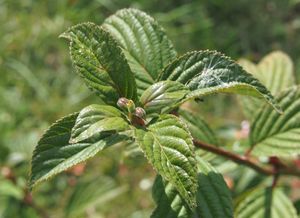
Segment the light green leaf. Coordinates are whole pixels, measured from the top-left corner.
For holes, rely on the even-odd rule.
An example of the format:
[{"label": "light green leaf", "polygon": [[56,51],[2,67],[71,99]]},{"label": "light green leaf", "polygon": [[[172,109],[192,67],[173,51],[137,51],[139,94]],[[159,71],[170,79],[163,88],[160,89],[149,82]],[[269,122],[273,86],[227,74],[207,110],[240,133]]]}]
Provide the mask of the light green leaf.
[{"label": "light green leaf", "polygon": [[196,98],[210,94],[217,93],[233,93],[261,98],[262,98],[275,108],[277,111],[281,111],[270,92],[256,79],[250,74],[243,70],[240,66],[230,59],[220,53],[213,51],[197,51],[188,53],[178,58],[165,68],[159,78],[159,80],[171,80],[180,82],[186,85],[192,92],[186,95],[186,100]]},{"label": "light green leaf", "polygon": [[78,116],[76,120],[75,125],[72,130],[71,138],[70,142],[75,143],[83,141],[88,139],[93,142],[97,141],[102,136],[106,134],[110,134],[114,132],[118,132],[128,130],[129,126],[128,122],[124,120],[120,111],[116,108],[111,106],[105,105],[98,105],[94,104],[82,109]]},{"label": "light green leaf", "polygon": [[154,19],[145,13],[136,9],[123,9],[105,20],[103,27],[104,28],[111,33],[121,46],[132,70],[134,72],[138,89],[140,94],[150,86],[157,78],[160,71],[164,67],[176,57],[176,52],[171,42],[168,38],[165,32]]},{"label": "light green leaf", "polygon": [[104,136],[96,142],[89,142],[70,144],[69,140],[71,136],[71,131],[75,123],[78,113],[74,113],[59,120],[50,127],[40,139],[34,151],[31,164],[30,186],[32,187],[39,183],[48,179],[59,173],[63,172],[69,168],[94,156],[100,151],[125,139],[127,136],[117,133]]},{"label": "light green leaf", "polygon": [[84,79],[88,86],[97,92],[104,102],[112,104],[116,104],[119,97],[125,97],[129,99],[136,100],[137,97],[135,80],[130,68],[121,49],[111,35],[107,31],[92,23],[84,23],[72,27],[60,36],[70,40],[70,52],[73,63],[78,72]]},{"label": "light green leaf", "polygon": [[296,86],[281,93],[277,99],[279,103],[283,110],[283,114],[281,115],[275,112],[270,108],[266,106],[259,111],[253,120],[254,121],[251,127],[250,138],[250,143],[253,147],[252,153],[256,155],[270,156],[273,155],[280,156],[295,155],[300,154],[300,144],[299,146],[300,138],[300,87]]},{"label": "light green leaf", "polygon": [[150,86],[142,95],[140,99],[141,103],[146,111],[149,113],[153,112],[160,113],[164,113],[173,109],[174,105],[176,105],[176,103],[180,102],[189,91],[187,87],[186,87],[182,84],[178,82],[172,81],[161,81]]},{"label": "light green leaf", "polygon": [[68,200],[65,210],[66,217],[84,217],[84,215],[88,209],[93,208],[98,206],[107,207],[110,202],[115,198],[119,196],[129,189],[125,186],[118,187],[115,182],[115,181],[110,178],[102,176],[97,176],[96,178],[94,177],[81,181],[74,187],[73,192]]},{"label": "light green leaf", "polygon": [[[193,138],[204,142],[213,145],[218,145],[218,141],[217,140],[215,134],[209,126],[200,116],[184,110],[179,110],[179,112],[180,118],[184,120],[187,125],[190,132]],[[196,154],[206,161],[210,161],[218,157],[214,154],[205,150],[197,149]]]},{"label": "light green leaf", "polygon": [[286,217],[293,218],[297,218],[296,211],[292,203],[287,196],[283,193],[281,189],[277,188],[273,190],[273,192],[271,188],[257,188],[248,193],[244,196],[242,196],[235,209],[235,217],[238,218],[281,218]]},{"label": "light green leaf", "polygon": [[[292,86],[296,84],[292,61],[289,56],[284,53],[280,51],[276,51],[271,53],[266,56],[260,61],[258,65],[256,65],[250,61],[245,59],[238,60],[238,62],[246,71],[250,73],[261,82],[265,85],[268,90],[274,95],[275,95],[287,88]],[[239,99],[242,104],[243,110],[247,118],[251,119],[256,112],[258,108],[262,107],[265,103],[260,100],[256,98],[246,97]]]},{"label": "light green leaf", "polygon": [[6,180],[0,178],[0,196],[7,196],[15,198],[21,200],[24,198],[24,192],[22,188],[23,187],[19,187],[15,184],[13,184],[13,182]]},{"label": "light green leaf", "polygon": [[197,199],[197,205],[195,209],[191,212],[185,201],[178,192],[175,187],[168,182],[163,180],[159,175],[156,179],[153,188],[153,197],[155,201],[157,206],[152,215],[152,218],[167,217],[177,217],[186,218],[194,217],[190,214],[194,213],[195,217],[208,218],[233,218],[233,208],[231,194],[224,180],[222,175],[215,170],[209,163],[197,157],[199,169],[198,180],[198,188],[196,197]]},{"label": "light green leaf", "polygon": [[150,125],[147,129],[137,129],[136,132],[137,141],[149,161],[161,176],[175,186],[179,193],[184,197],[191,208],[195,206],[196,199],[195,196],[197,187],[196,176],[196,166],[195,157],[193,151],[193,146],[192,139],[184,123],[178,118],[172,115],[162,115],[155,123]]},{"label": "light green leaf", "polygon": [[151,218],[172,218],[176,217],[181,218],[190,218],[192,214],[192,212],[184,200],[179,194],[175,187],[169,182],[165,181],[164,182],[162,177],[158,175],[156,178],[152,188],[152,195],[155,202],[157,206],[155,210],[153,212],[151,216]]}]

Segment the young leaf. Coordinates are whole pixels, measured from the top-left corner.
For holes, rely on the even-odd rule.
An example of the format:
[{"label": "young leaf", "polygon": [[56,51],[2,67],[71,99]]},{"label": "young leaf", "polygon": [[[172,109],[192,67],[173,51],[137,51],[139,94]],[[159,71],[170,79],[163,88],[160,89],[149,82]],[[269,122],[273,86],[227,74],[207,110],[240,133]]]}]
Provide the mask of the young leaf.
[{"label": "young leaf", "polygon": [[79,73],[84,79],[88,86],[97,92],[104,102],[112,104],[116,103],[119,97],[125,97],[129,99],[136,100],[137,97],[135,80],[130,68],[121,49],[111,35],[107,31],[92,23],[84,23],[72,27],[60,36],[70,40],[70,52],[73,63]]},{"label": "young leaf", "polygon": [[71,135],[71,131],[75,123],[78,113],[74,113],[59,120],[50,127],[40,139],[34,151],[31,164],[30,186],[32,187],[39,183],[48,179],[55,175],[68,169],[69,168],[94,156],[100,151],[123,140],[127,136],[115,133],[110,135],[107,135],[96,142],[89,142],[70,144],[69,141]]},{"label": "young leaf", "polygon": [[145,13],[136,9],[123,9],[105,20],[103,27],[112,34],[112,36],[116,39],[123,49],[130,66],[135,75],[138,89],[140,94],[150,86],[157,78],[160,71],[164,67],[176,57],[176,52],[171,42],[166,35],[165,32],[154,19]]},{"label": "young leaf", "polygon": [[220,53],[213,51],[197,51],[188,53],[178,58],[165,68],[159,78],[159,80],[171,80],[180,82],[184,84],[193,91],[186,95],[186,100],[203,96],[215,93],[233,93],[252,96],[255,97],[262,98],[275,108],[277,111],[281,111],[270,92],[256,79],[250,74],[245,71],[236,63]]},{"label": "young leaf", "polygon": [[192,139],[184,123],[175,116],[171,115],[161,115],[157,121],[146,129],[137,129],[136,134],[137,140],[146,157],[161,176],[175,186],[179,193],[184,197],[191,208],[195,207],[195,196],[197,187],[196,176],[196,164],[193,149]]},{"label": "young leaf", "polygon": [[124,131],[129,129],[129,125],[127,121],[126,122],[122,116],[121,111],[114,107],[106,105],[98,105],[94,104],[87,107],[81,110],[76,120],[75,126],[73,127],[70,142],[75,143],[83,141],[88,139],[92,141],[97,141],[99,137],[103,135],[108,133]]},{"label": "young leaf", "polygon": [[273,190],[273,192],[271,188],[258,188],[253,190],[245,196],[242,196],[235,209],[235,217],[238,218],[280,218],[282,217],[297,218],[296,211],[288,197],[286,197],[284,193],[278,188]]},{"label": "young leaf", "polygon": [[162,81],[154,84],[149,87],[142,95],[140,99],[141,103],[145,109],[148,113],[154,112],[159,113],[163,113],[172,110],[176,103],[180,102],[189,91],[187,87],[180,83],[175,81],[170,81],[166,80],[168,81]]},{"label": "young leaf", "polygon": [[[256,78],[260,80],[273,95],[275,95],[287,88],[292,86],[296,84],[295,82],[295,78],[293,70],[293,64],[290,58],[284,52],[276,51],[271,53],[266,56],[260,61],[258,65],[256,65],[250,61],[242,59],[237,62],[248,72],[252,74]],[[256,98],[246,97],[240,99],[245,114],[250,120],[256,112],[258,108],[263,107],[261,106],[265,103],[260,100]]]},{"label": "young leaf", "polygon": [[162,177],[158,175],[155,180],[152,189],[152,195],[155,202],[157,206],[155,210],[153,212],[151,216],[151,218],[162,218],[160,217],[168,218],[172,218],[176,217],[181,218],[190,218],[193,214],[189,207],[184,200],[180,195],[175,187],[170,182],[164,181]]},{"label": "young leaf", "polygon": [[257,155],[272,156],[270,155],[280,156],[295,155],[300,154],[299,138],[300,134],[300,87],[296,86],[289,89],[280,94],[280,95],[277,99],[284,112],[281,116],[275,112],[270,108],[266,106],[255,115],[254,121],[251,127],[250,138],[250,142],[253,147],[253,154]]},{"label": "young leaf", "polygon": [[216,171],[209,163],[197,157],[199,169],[198,179],[197,202],[195,210],[191,211],[184,200],[172,184],[164,180],[158,175],[156,179],[152,190],[154,199],[157,206],[152,215],[152,218],[167,217],[174,217],[189,218],[194,216],[190,215],[195,213],[195,217],[210,218],[233,218],[233,208],[231,194],[221,174]]}]

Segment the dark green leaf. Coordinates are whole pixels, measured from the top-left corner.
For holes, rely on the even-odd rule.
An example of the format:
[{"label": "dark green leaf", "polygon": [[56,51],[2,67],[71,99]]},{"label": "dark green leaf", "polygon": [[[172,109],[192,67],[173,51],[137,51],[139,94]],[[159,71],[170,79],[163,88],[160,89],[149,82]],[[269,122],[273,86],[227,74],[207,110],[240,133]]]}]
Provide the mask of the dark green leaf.
[{"label": "dark green leaf", "polygon": [[140,94],[150,86],[157,78],[160,71],[164,67],[176,57],[176,52],[171,42],[166,35],[164,31],[154,19],[145,13],[136,9],[123,9],[105,20],[103,27],[111,33],[121,46],[132,70],[135,75],[138,89]]},{"label": "dark green leaf", "polygon": [[224,93],[234,93],[256,97],[264,99],[278,111],[281,111],[270,92],[256,79],[250,74],[245,71],[236,63],[220,53],[213,51],[197,51],[185,54],[177,59],[165,68],[160,76],[159,80],[171,80],[180,82],[186,85],[192,92],[186,95],[186,100],[204,96],[210,94],[223,92]]},{"label": "dark green leaf", "polygon": [[123,140],[127,136],[120,134],[115,133],[111,135],[107,135],[94,143],[86,142],[82,143],[70,144],[69,140],[71,136],[71,131],[75,123],[78,113],[74,113],[59,120],[52,125],[45,133],[41,138],[36,147],[33,154],[31,166],[30,186],[32,187],[37,184],[48,179],[57,174],[64,171],[69,168],[94,156],[100,151],[106,148]]},{"label": "dark green leaf", "polygon": [[116,103],[119,97],[125,97],[129,99],[136,100],[137,97],[135,80],[130,68],[120,47],[110,34],[98,26],[92,23],[84,23],[72,27],[60,36],[70,40],[70,52],[73,63],[79,73],[84,79],[88,86],[97,92],[104,102],[112,104]]}]

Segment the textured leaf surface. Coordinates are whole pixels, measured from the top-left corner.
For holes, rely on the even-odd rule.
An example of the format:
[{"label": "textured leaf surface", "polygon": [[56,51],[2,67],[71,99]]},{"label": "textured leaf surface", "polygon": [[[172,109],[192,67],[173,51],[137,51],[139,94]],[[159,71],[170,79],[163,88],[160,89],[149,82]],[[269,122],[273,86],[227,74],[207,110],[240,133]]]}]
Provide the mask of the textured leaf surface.
[{"label": "textured leaf surface", "polygon": [[159,80],[171,80],[180,82],[186,85],[192,92],[185,97],[189,99],[195,98],[210,94],[223,92],[224,93],[233,93],[252,96],[264,99],[277,110],[280,111],[270,92],[256,79],[250,74],[245,71],[237,64],[222,54],[212,51],[197,51],[188,53],[178,58],[165,68],[160,76]]},{"label": "textured leaf surface", "polygon": [[[239,60],[238,62],[246,71],[250,73],[261,82],[265,85],[268,90],[274,95],[275,95],[287,88],[292,86],[296,84],[295,82],[295,78],[293,70],[293,64],[290,58],[284,53],[279,51],[276,51],[271,53],[266,56],[260,61],[258,65],[255,64],[248,60],[244,59]],[[248,118],[252,118],[256,112],[258,108],[263,107],[261,106],[265,103],[258,99],[249,97],[240,98],[243,108],[244,113]]]},{"label": "textured leaf surface", "polygon": [[300,87],[293,87],[280,94],[280,95],[277,99],[279,103],[283,110],[283,114],[281,115],[275,112],[270,108],[266,106],[255,116],[254,121],[251,127],[250,138],[250,142],[253,147],[254,145],[253,154],[269,156],[272,155],[284,156],[289,155],[295,155],[300,154]]},{"label": "textured leaf surface", "polygon": [[163,181],[163,179],[161,176],[157,176],[154,183],[152,190],[152,195],[155,202],[157,206],[153,213],[152,212],[151,218],[162,218],[160,217],[168,218],[172,218],[176,217],[181,218],[190,218],[192,214],[192,212],[184,200],[179,194],[175,187],[170,183],[166,181]]},{"label": "textured leaf surface", "polygon": [[162,115],[156,122],[148,127],[147,130],[138,129],[136,132],[138,143],[148,159],[153,166],[161,176],[175,186],[179,193],[184,197],[191,208],[195,206],[195,196],[197,187],[196,176],[196,164],[193,149],[192,139],[185,125],[176,117],[172,115]]},{"label": "textured leaf surface", "polygon": [[94,104],[87,107],[82,110],[79,114],[76,120],[75,125],[72,130],[72,134],[70,142],[75,143],[90,139],[91,141],[95,141],[104,134],[110,134],[114,132],[124,131],[129,129],[129,125],[127,121],[126,122],[122,116],[121,111],[114,107],[106,105],[98,105]]},{"label": "textured leaf surface", "polygon": [[105,20],[103,27],[111,33],[121,46],[123,49],[130,66],[135,75],[137,86],[140,91],[140,94],[156,80],[161,69],[176,57],[176,52],[171,42],[166,35],[164,31],[154,19],[143,12],[136,9],[123,9]]},{"label": "textured leaf surface", "polygon": [[219,173],[207,162],[202,159],[197,158],[199,170],[198,179],[197,207],[196,211],[200,217],[207,218],[233,218],[233,208],[231,194],[224,180],[223,176]]},{"label": "textured leaf surface", "polygon": [[281,218],[286,217],[293,218],[297,218],[296,211],[292,203],[287,196],[283,193],[281,189],[276,189],[272,192],[270,188],[258,188],[249,193],[245,196],[240,201],[235,209],[235,217],[238,218]]},{"label": "textured leaf surface", "polygon": [[162,81],[154,84],[149,87],[142,95],[140,99],[141,103],[146,111],[149,112],[153,112],[162,113],[168,111],[170,111],[173,107],[171,106],[174,106],[182,100],[189,91],[187,87],[186,87],[182,84],[178,82],[172,81],[167,81]]},{"label": "textured leaf surface", "polygon": [[115,182],[115,181],[108,177],[98,176],[97,178],[93,177],[80,182],[74,187],[73,192],[68,200],[68,203],[65,210],[66,217],[74,218],[75,217],[84,217],[87,210],[93,208],[101,206],[104,207],[111,203],[110,199],[111,200],[119,196],[127,190],[127,188],[123,186],[124,187],[118,187]]},{"label": "textured leaf surface", "polygon": [[88,86],[97,92],[102,99],[107,103],[115,104],[119,97],[126,97],[130,99],[136,100],[137,95],[136,90],[136,86],[133,74],[129,66],[121,49],[113,38],[109,33],[93,23],[84,23],[72,27],[60,36],[70,40],[70,52],[73,63],[78,72],[84,79]]},{"label": "textured leaf surface", "polygon": [[40,139],[34,151],[32,159],[31,168],[30,185],[31,187],[41,182],[46,180],[59,173],[67,169],[96,155],[100,151],[122,140],[125,136],[117,134],[108,135],[100,139],[94,143],[86,142],[82,143],[70,144],[69,140],[71,136],[71,131],[75,123],[78,113],[76,113],[65,117],[53,124]]},{"label": "textured leaf surface", "polygon": [[198,188],[196,197],[197,199],[197,206],[195,210],[191,211],[184,200],[173,185],[169,182],[165,181],[159,176],[157,177],[153,187],[153,197],[155,201],[157,206],[152,215],[152,218],[167,217],[179,217],[186,218],[194,217],[190,214],[194,213],[195,217],[208,218],[233,218],[233,208],[231,194],[224,180],[222,175],[215,170],[209,163],[199,158],[198,159],[199,172],[198,175]]}]

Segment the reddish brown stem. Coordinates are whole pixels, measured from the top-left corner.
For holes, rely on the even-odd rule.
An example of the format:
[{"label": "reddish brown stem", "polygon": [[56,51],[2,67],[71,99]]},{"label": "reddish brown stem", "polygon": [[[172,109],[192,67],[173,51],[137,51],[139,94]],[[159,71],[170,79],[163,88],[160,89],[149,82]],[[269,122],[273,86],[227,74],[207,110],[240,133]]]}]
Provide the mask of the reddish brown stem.
[{"label": "reddish brown stem", "polygon": [[253,169],[259,173],[266,175],[281,175],[279,174],[286,175],[296,176],[300,177],[300,171],[293,167],[277,168],[272,167],[274,166],[261,166],[257,160],[253,159],[252,159],[248,156],[242,156],[231,152],[222,148],[212,145],[203,142],[195,139],[194,138],[193,142],[195,146],[199,148],[213,153],[224,157],[231,160],[236,163],[243,165],[244,165]]}]

